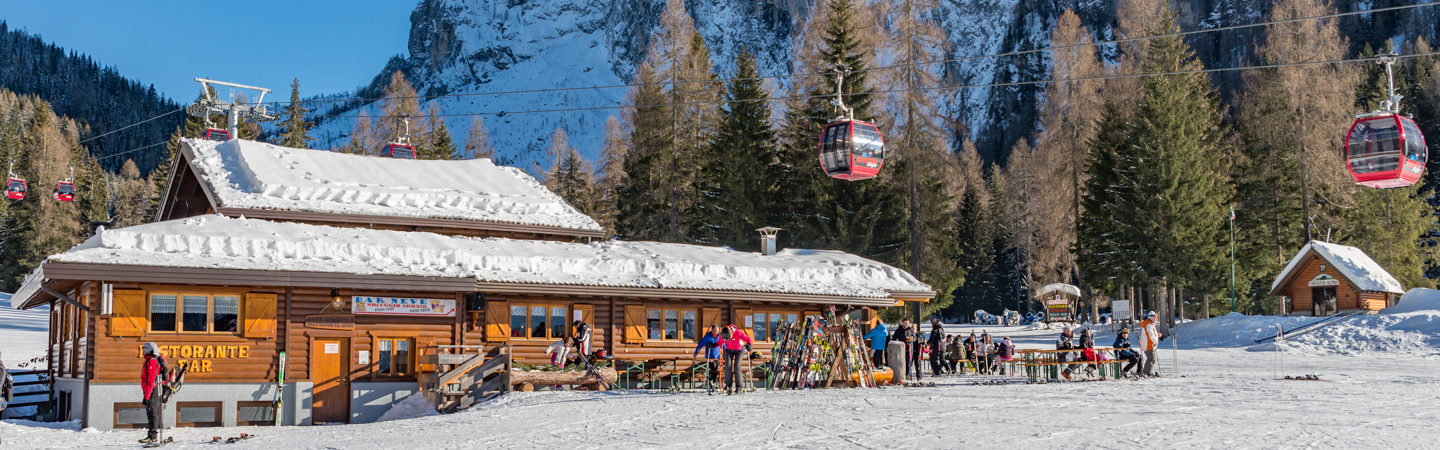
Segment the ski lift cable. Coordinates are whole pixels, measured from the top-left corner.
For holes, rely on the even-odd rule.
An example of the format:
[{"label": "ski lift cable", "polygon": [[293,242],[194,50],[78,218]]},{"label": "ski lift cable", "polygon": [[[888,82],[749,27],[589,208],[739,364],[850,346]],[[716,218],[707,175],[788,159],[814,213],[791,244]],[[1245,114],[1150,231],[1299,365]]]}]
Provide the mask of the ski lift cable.
[{"label": "ski lift cable", "polygon": [[[885,70],[932,64],[947,64],[993,58],[1016,56],[1090,46],[1098,47],[1172,37],[1182,37],[1207,33],[1239,30],[1274,25],[1313,21],[1404,10],[1440,5],[1440,0],[1416,4],[1386,7],[1360,11],[1341,12],[1312,16],[1176,32],[1050,47],[953,58],[939,60],[902,63],[850,71],[856,73]],[[316,103],[371,102],[392,98],[402,99],[419,98],[429,99],[458,97],[510,95],[627,88],[705,83],[719,83],[744,80],[764,80],[807,77],[812,76],[833,76],[835,71],[820,71],[749,77],[735,77],[700,80],[685,80],[648,83],[640,83],[553,88],[445,94],[430,96],[423,95],[373,98],[353,97],[302,100],[301,103]],[[288,101],[272,101],[267,103],[277,105],[289,105]]]},{"label": "ski lift cable", "polygon": [[[1035,80],[951,86],[938,86],[919,88],[906,88],[884,89],[856,92],[848,95],[959,90],[979,88],[1011,87],[1051,83],[1092,81],[1192,74],[1203,74],[1250,70],[1260,70],[1307,66],[1339,64],[1374,61],[1374,57],[1355,58],[1266,64],[1233,67],[1192,69],[1160,72],[1149,72],[1129,74],[1113,74],[1085,77]],[[740,99],[713,101],[701,101],[639,105],[618,105],[510,111],[436,114],[440,117],[502,116],[513,114],[575,112],[635,108],[650,108],[668,106],[686,106],[740,102],[781,101],[785,100],[823,98],[834,97],[833,93],[825,94],[805,94],[748,99]],[[1396,56],[1398,60],[1403,59],[1440,55],[1440,51]],[[357,118],[363,114],[348,114],[330,117]],[[393,116],[365,114],[370,118],[389,118]]]},{"label": "ski lift cable", "polygon": [[[1079,47],[1109,45],[1168,37],[1185,36],[1203,33],[1227,31],[1272,25],[1396,11],[1440,5],[1440,0],[1430,2],[1280,20],[1161,34],[1096,42],[964,57],[936,61],[908,63],[864,69],[871,71],[918,65],[960,62],[979,59],[1020,55]],[[1044,80],[906,89],[874,90],[860,93],[867,94],[1018,86],[1054,82],[1068,82],[1193,73],[1206,73],[1366,61],[1374,58],[1352,58],[1340,60],[1250,66],[1156,73],[1113,75],[1068,79]],[[637,106],[616,105],[612,106],[470,113],[439,114],[440,117],[453,117],[560,112],[573,112],[645,107],[708,104],[722,104],[726,101],[707,101]],[[486,92],[414,97],[430,98],[522,94],[640,87],[648,84],[612,85]],[[668,83],[652,83],[648,85],[776,79],[828,74],[832,72],[813,72],[770,76],[722,78],[696,81],[679,81]],[[182,107],[101,134],[77,141],[77,145],[85,143],[186,110]],[[359,101],[376,101],[384,98],[349,97],[341,99],[317,100],[305,100],[301,103],[317,103]],[[735,100],[743,102],[779,100],[816,97],[809,94],[758,99]],[[148,146],[98,158],[102,160],[157,146],[153,144]],[[1436,55],[1437,51],[1423,54],[1401,55],[1399,59]],[[357,115],[341,115],[331,117],[360,117]],[[270,104],[289,104],[277,101]]]}]

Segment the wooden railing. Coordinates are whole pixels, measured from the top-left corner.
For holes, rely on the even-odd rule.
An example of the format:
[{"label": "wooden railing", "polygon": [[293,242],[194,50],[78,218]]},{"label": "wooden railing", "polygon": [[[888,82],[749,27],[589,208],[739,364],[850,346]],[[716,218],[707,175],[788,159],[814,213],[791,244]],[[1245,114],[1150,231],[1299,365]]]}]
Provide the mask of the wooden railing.
[{"label": "wooden railing", "polygon": [[434,346],[434,351],[418,357],[420,365],[433,365],[436,371],[418,374],[418,385],[436,405],[437,411],[448,413],[463,409],[510,391],[511,348],[507,345],[496,347],[486,353],[484,346],[450,345]]},{"label": "wooden railing", "polygon": [[[13,390],[12,397],[15,401],[8,404],[5,409],[12,409],[30,407],[36,407],[36,412],[25,417],[31,419],[40,420],[48,416],[53,404],[51,397],[51,375],[45,370],[33,370],[31,371],[12,371],[8,372],[13,381]],[[23,393],[21,388],[27,386],[43,386],[43,389],[25,389]],[[20,398],[26,398],[22,402]]]}]

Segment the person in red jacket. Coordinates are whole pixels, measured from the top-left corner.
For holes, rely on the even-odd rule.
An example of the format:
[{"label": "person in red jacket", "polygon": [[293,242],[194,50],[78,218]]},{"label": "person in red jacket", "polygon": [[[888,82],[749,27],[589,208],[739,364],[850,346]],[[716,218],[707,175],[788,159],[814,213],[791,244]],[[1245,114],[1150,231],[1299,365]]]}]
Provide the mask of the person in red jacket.
[{"label": "person in red jacket", "polygon": [[152,342],[147,342],[141,347],[144,358],[140,380],[148,420],[147,427],[147,437],[139,441],[143,443],[159,442],[160,434],[163,424],[161,415],[164,407],[161,392],[165,381],[163,377],[162,361],[157,345]]},{"label": "person in red jacket", "polygon": [[723,350],[724,382],[724,389],[727,395],[742,391],[740,359],[753,341],[744,331],[732,324],[722,329],[720,333],[720,346]]}]

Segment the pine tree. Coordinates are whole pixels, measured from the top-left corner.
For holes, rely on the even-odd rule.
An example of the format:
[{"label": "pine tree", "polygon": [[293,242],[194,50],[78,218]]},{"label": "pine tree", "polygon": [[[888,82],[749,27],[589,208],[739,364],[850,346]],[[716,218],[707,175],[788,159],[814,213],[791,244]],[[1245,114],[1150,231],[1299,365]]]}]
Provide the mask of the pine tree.
[{"label": "pine tree", "polygon": [[381,144],[376,139],[375,129],[367,112],[361,111],[357,118],[348,143],[343,149],[344,153],[374,155],[379,153],[379,147]]},{"label": "pine tree", "polygon": [[[1220,106],[1216,94],[1203,73],[1147,76],[1143,83],[1143,99],[1136,111],[1130,147],[1144,157],[1133,170],[1139,194],[1138,238],[1150,246],[1150,252],[1139,260],[1142,267],[1156,275],[1161,299],[1166,297],[1171,287],[1183,287],[1193,291],[1220,292],[1225,255],[1221,252],[1226,242],[1221,233],[1233,192],[1229,182],[1229,158],[1221,142],[1222,130]],[[1182,39],[1174,36],[1150,40],[1142,65],[1147,73],[1168,73],[1201,68]],[[1167,14],[1162,29],[1176,31],[1173,14]],[[1162,317],[1171,318],[1171,309],[1161,304]]]},{"label": "pine tree", "polygon": [[707,148],[697,180],[698,200],[693,213],[695,228],[690,234],[698,243],[727,246],[738,249],[755,250],[760,246],[753,230],[767,225],[770,212],[775,209],[778,177],[775,156],[775,135],[769,124],[770,110],[765,102],[769,95],[760,83],[753,53],[743,48],[737,59],[735,77],[729,83],[717,133]]},{"label": "pine tree", "polygon": [[73,202],[57,202],[49,198],[49,189],[55,182],[68,176],[68,168],[72,160],[71,150],[76,148],[78,125],[70,120],[57,117],[47,103],[35,97],[22,97],[11,103],[20,109],[4,113],[18,115],[22,132],[17,142],[20,150],[11,154],[15,173],[30,182],[28,198],[8,207],[4,219],[4,241],[0,245],[0,259],[7,262],[0,266],[0,290],[13,292],[23,280],[44,258],[69,248],[79,242],[82,232],[80,213]]},{"label": "pine tree", "polygon": [[112,176],[115,193],[115,200],[112,207],[114,227],[124,227],[142,224],[148,216],[152,199],[157,197],[154,185],[141,177],[138,167],[133,160],[127,159],[118,173]]},{"label": "pine tree", "polygon": [[628,151],[626,135],[620,120],[613,116],[607,118],[605,130],[604,146],[601,152],[601,165],[595,185],[595,211],[591,216],[604,228],[613,232],[616,228],[616,216],[618,212],[618,188],[624,184],[625,177],[624,162]]},{"label": "pine tree", "polygon": [[902,2],[894,11],[889,39],[900,67],[895,77],[897,92],[890,97],[888,112],[895,122],[887,145],[894,167],[895,183],[905,196],[906,233],[901,257],[915,275],[935,289],[937,297],[923,306],[927,312],[933,313],[950,305],[952,292],[965,276],[956,262],[959,245],[955,240],[955,199],[951,194],[958,189],[951,185],[959,181],[947,176],[957,168],[960,160],[949,154],[937,119],[941,116],[930,91],[939,86],[939,78],[927,62],[943,59],[948,43],[945,33],[933,19],[939,4],[933,0],[913,0]]},{"label": "pine tree", "polygon": [[450,132],[444,121],[440,116],[439,106],[432,102],[426,110],[426,117],[422,128],[429,131],[425,134],[420,136],[420,140],[414,141],[417,159],[447,159],[452,160],[461,159]]},{"label": "pine tree", "polygon": [[306,115],[311,111],[304,107],[300,99],[298,78],[292,78],[292,91],[290,95],[290,101],[284,112],[284,118],[281,124],[281,137],[279,145],[294,148],[308,148],[309,143],[312,139],[309,135],[309,131],[313,127],[313,123],[306,120]]},{"label": "pine tree", "polygon": [[[1059,17],[1051,35],[1051,45],[1057,48],[1051,61],[1050,80],[1079,80],[1077,81],[1056,81],[1046,84],[1042,103],[1038,104],[1041,132],[1035,146],[1040,155],[1029,164],[1039,165],[1037,172],[1046,175],[1035,180],[1044,185],[1031,188],[1038,199],[1028,213],[1046,221],[1044,239],[1032,249],[1030,265],[1035,273],[1049,273],[1049,281],[1064,281],[1079,276],[1074,254],[1086,251],[1076,241],[1079,206],[1085,184],[1084,168],[1088,157],[1088,143],[1096,133],[1095,126],[1103,110],[1102,81],[1086,79],[1101,76],[1104,70],[1097,56],[1089,33],[1073,10],[1068,9]],[[1095,295],[1084,295],[1081,301],[1086,301]]]},{"label": "pine tree", "polygon": [[673,152],[674,142],[671,137],[670,114],[665,95],[655,70],[649,63],[642,63],[637,70],[636,87],[630,98],[631,107],[626,112],[627,127],[630,132],[628,150],[623,160],[623,180],[617,188],[617,213],[615,223],[615,233],[624,239],[655,240],[667,235],[662,214],[668,207],[662,194],[671,174],[665,172],[660,165]]},{"label": "pine tree", "polygon": [[72,183],[76,192],[74,201],[78,214],[78,228],[82,239],[89,236],[93,228],[91,224],[110,221],[110,210],[109,199],[111,194],[108,190],[109,186],[105,179],[107,175],[97,159],[83,148],[77,148],[72,152],[70,167],[74,168]]},{"label": "pine tree", "polygon": [[491,144],[488,137],[488,132],[484,125],[481,117],[477,115],[472,118],[471,124],[467,134],[466,142],[464,147],[465,151],[464,159],[484,158],[491,159],[495,158],[495,150]]},{"label": "pine tree", "polygon": [[[1346,204],[1350,204],[1354,188],[1337,149],[1343,146],[1341,130],[1347,129],[1353,113],[1349,91],[1334,88],[1356,84],[1356,76],[1348,65],[1311,65],[1251,71],[1244,74],[1245,88],[1237,104],[1238,131],[1242,141],[1232,176],[1236,183],[1236,264],[1237,304],[1269,312],[1277,310],[1268,302],[1270,282],[1311,235],[1321,239],[1325,230],[1335,229]],[[1269,20],[1283,22],[1268,27],[1256,54],[1267,63],[1345,59],[1348,45],[1340,35],[1334,21],[1286,21],[1334,12],[1318,0],[1281,0],[1273,6]]]},{"label": "pine tree", "polygon": [[595,204],[593,182],[587,165],[578,152],[569,142],[568,136],[562,128],[557,128],[552,135],[551,141],[547,149],[548,153],[555,155],[558,159],[547,174],[545,182],[546,186],[582,213],[589,215],[595,212]]},{"label": "pine tree", "polygon": [[423,122],[418,94],[401,71],[397,70],[392,73],[391,80],[385,89],[381,101],[380,109],[381,113],[374,126],[376,140],[384,143],[395,142],[408,133],[412,138],[416,136],[424,136],[429,133],[429,129],[422,126]]},{"label": "pine tree", "polygon": [[[793,217],[799,222],[782,228],[802,230],[807,234],[791,233],[802,246],[843,250],[866,257],[898,264],[903,264],[907,228],[906,201],[895,181],[890,179],[891,165],[883,166],[878,179],[858,182],[830,179],[814,164],[814,142],[823,128],[837,113],[829,101],[836,96],[834,83],[819,82],[809,83],[804,115],[807,124],[789,135],[800,140],[791,143],[787,152],[794,154],[808,146],[810,155],[809,169],[793,172],[802,176],[801,184],[788,185],[787,189],[809,190],[812,196]],[[878,106],[867,81],[869,58],[874,56],[875,37],[864,32],[869,21],[858,18],[852,0],[833,0],[826,3],[825,13],[812,15],[810,26],[822,29],[817,46],[796,58],[810,63],[803,71],[811,73],[830,73],[841,64],[850,70],[840,87],[846,105],[854,109],[854,116],[861,120],[877,118],[870,108]]]}]

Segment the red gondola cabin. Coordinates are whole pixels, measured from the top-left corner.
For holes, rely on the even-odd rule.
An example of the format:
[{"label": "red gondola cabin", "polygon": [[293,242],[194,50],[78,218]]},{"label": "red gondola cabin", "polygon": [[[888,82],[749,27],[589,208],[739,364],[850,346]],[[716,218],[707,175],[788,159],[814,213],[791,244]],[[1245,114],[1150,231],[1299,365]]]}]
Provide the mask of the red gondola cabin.
[{"label": "red gondola cabin", "polygon": [[64,181],[60,181],[57,185],[53,193],[54,198],[59,201],[70,202],[74,202],[75,193],[75,189],[72,182]]},{"label": "red gondola cabin", "polygon": [[1410,186],[1419,180],[1426,166],[1427,152],[1423,137],[1413,121],[1396,113],[1356,119],[1349,132],[1345,147],[1348,167],[1355,181],[1362,185],[1375,188],[1392,188]]},{"label": "red gondola cabin", "polygon": [[204,138],[208,140],[223,142],[230,140],[230,135],[227,130],[210,128],[205,130]]},{"label": "red gondola cabin", "polygon": [[832,123],[826,126],[819,141],[819,159],[826,174],[830,177],[854,181],[872,178],[878,174],[883,163],[884,152],[883,137],[875,125],[867,122],[849,120]]},{"label": "red gondola cabin", "polygon": [[381,156],[404,159],[415,159],[415,153],[412,147],[408,145],[396,143],[392,143],[382,147]]},{"label": "red gondola cabin", "polygon": [[23,179],[12,177],[7,179],[6,197],[13,200],[20,200],[24,199],[27,191],[27,184]]}]

